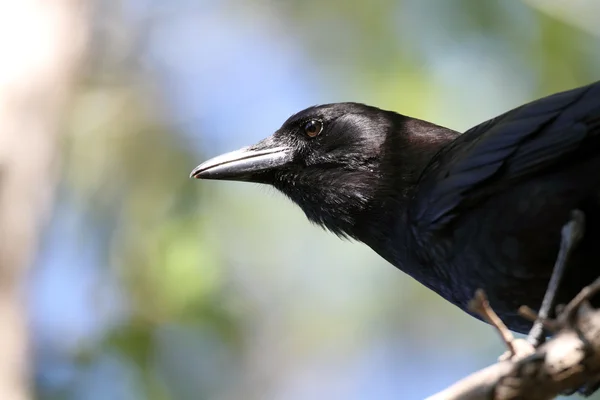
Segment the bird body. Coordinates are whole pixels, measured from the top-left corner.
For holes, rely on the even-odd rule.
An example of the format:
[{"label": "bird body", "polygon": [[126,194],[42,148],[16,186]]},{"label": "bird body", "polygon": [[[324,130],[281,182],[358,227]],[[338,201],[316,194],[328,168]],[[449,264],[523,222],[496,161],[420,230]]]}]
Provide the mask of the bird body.
[{"label": "bird body", "polygon": [[573,252],[556,300],[564,303],[600,274],[600,205],[600,82],[549,96],[522,106],[474,127],[462,134],[434,124],[358,103],[340,103],[311,107],[292,116],[271,136],[253,146],[215,158],[200,165],[191,174],[196,178],[241,180],[273,185],[301,207],[309,219],[338,235],[362,241],[388,261],[449,301],[468,312],[467,304],[479,287],[485,290],[494,309],[511,329],[524,332],[532,325],[516,314],[521,305],[538,308],[544,295],[560,245],[561,229],[574,209],[582,210],[586,218],[584,238]]}]

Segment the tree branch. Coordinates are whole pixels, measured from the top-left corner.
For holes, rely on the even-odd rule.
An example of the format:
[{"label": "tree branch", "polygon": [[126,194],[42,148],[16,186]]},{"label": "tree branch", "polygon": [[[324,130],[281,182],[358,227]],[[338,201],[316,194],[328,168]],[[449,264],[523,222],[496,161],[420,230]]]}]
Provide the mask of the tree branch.
[{"label": "tree branch", "polygon": [[[561,311],[557,319],[552,321],[544,321],[545,326],[555,333],[553,337],[535,349],[523,339],[514,339],[501,322],[495,321],[495,315],[487,303],[483,292],[478,292],[474,301],[474,308],[500,331],[504,340],[509,348],[508,356],[503,356],[500,361],[465,378],[441,392],[431,396],[426,400],[515,400],[519,399],[548,400],[566,392],[571,393],[579,388],[589,392],[594,392],[600,379],[600,309],[593,309],[587,300],[600,291],[600,278],[584,289],[565,307]],[[537,317],[533,311],[522,307],[521,314],[530,319]]]}]

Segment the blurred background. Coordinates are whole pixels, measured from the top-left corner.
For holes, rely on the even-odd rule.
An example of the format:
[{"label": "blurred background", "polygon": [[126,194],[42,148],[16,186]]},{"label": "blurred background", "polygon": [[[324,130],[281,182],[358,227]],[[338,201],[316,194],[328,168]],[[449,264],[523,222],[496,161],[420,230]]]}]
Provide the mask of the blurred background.
[{"label": "blurred background", "polygon": [[0,297],[0,399],[88,400],[287,399],[418,399],[434,393],[469,373],[494,362],[504,349],[495,332],[417,284],[361,244],[343,241],[309,224],[299,209],[272,189],[253,184],[191,181],[188,172],[206,158],[250,144],[274,132],[289,115],[313,104],[356,100],[462,130],[528,101],[600,79],[600,3],[596,0],[497,0],[377,0],[361,2],[338,0],[88,0],[0,0],[0,269],[3,293]]}]

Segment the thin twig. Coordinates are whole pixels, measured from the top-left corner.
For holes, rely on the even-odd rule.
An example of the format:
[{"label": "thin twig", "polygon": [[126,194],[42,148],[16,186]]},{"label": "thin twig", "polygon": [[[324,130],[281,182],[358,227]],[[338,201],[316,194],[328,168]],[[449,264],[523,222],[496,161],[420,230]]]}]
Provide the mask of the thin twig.
[{"label": "thin twig", "polygon": [[483,289],[478,289],[476,292],[474,297],[469,304],[469,308],[472,312],[476,312],[481,316],[491,325],[497,330],[512,356],[517,355],[517,350],[514,345],[514,337],[510,331],[500,318],[491,307]]},{"label": "thin twig", "polygon": [[522,317],[532,322],[536,322],[537,321],[542,324],[545,330],[551,333],[554,333],[560,329],[559,324],[555,320],[545,319],[541,319],[537,313],[534,310],[527,306],[521,306],[518,311],[518,314]]},{"label": "thin twig", "polygon": [[558,320],[563,323],[570,323],[575,317],[582,304],[587,300],[593,296],[600,291],[600,277],[593,282],[589,285],[583,288],[572,301],[567,304],[562,311]]}]

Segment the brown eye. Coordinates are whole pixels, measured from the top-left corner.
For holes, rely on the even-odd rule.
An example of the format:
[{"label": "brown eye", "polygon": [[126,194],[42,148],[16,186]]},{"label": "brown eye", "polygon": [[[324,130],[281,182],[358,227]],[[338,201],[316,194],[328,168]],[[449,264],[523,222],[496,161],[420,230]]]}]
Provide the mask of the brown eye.
[{"label": "brown eye", "polygon": [[304,125],[304,130],[306,134],[307,135],[312,138],[313,138],[320,134],[323,128],[323,124],[321,121],[317,120],[311,120]]}]

